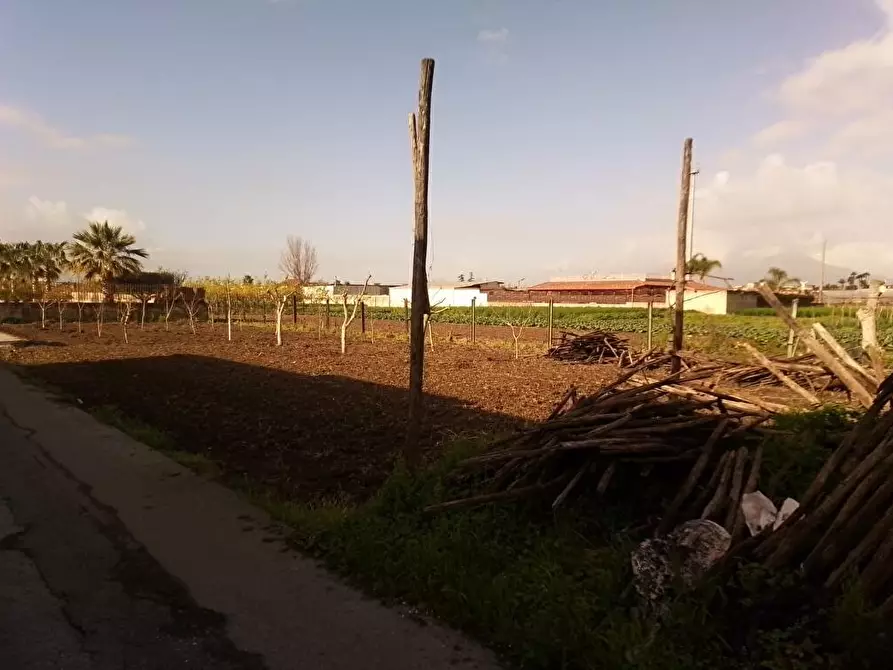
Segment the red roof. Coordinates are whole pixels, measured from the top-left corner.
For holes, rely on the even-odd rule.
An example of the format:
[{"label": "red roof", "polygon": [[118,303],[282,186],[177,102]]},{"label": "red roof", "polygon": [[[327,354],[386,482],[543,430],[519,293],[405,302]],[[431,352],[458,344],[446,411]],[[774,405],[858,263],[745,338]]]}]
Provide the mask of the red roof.
[{"label": "red roof", "polygon": [[[527,291],[584,291],[588,292],[599,291],[631,291],[646,288],[661,288],[672,289],[675,281],[668,279],[649,279],[644,281],[638,280],[569,281],[553,282],[546,282],[529,287]],[[693,281],[686,281],[686,289],[697,291],[712,291],[727,290],[723,288]]]}]

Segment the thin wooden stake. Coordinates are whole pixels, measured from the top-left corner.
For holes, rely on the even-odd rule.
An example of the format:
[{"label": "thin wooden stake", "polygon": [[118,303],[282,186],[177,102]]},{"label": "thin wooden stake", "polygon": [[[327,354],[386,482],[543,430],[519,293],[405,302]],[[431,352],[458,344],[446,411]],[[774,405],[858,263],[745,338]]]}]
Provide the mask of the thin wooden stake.
[{"label": "thin wooden stake", "polygon": [[646,349],[650,352],[653,347],[653,300],[649,300],[647,310],[647,345]]},{"label": "thin wooden stake", "polygon": [[553,298],[550,297],[549,301],[548,324],[548,340],[547,351],[552,348],[553,340],[553,324],[554,302]]},{"label": "thin wooden stake", "polygon": [[471,340],[473,344],[476,340],[476,296],[472,297],[471,304]]}]

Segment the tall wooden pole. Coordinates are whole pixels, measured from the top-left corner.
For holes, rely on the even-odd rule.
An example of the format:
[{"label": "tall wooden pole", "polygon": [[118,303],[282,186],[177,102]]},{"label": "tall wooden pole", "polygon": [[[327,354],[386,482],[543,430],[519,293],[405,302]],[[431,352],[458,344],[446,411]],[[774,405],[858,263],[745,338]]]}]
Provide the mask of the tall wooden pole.
[{"label": "tall wooden pole", "polygon": [[677,225],[677,245],[675,283],[676,302],[675,306],[671,372],[678,372],[681,368],[681,361],[678,354],[683,349],[684,319],[684,295],[686,258],[687,223],[689,208],[691,177],[692,146],[693,142],[692,138],[687,138],[684,143]]},{"label": "tall wooden pole", "polygon": [[419,438],[423,407],[423,383],[425,318],[430,312],[426,270],[428,231],[428,197],[430,141],[431,103],[433,85],[434,59],[422,59],[421,66],[417,114],[411,114],[409,120],[415,191],[414,239],[410,328],[410,368],[408,421],[404,457],[408,467],[414,468],[420,460]]}]

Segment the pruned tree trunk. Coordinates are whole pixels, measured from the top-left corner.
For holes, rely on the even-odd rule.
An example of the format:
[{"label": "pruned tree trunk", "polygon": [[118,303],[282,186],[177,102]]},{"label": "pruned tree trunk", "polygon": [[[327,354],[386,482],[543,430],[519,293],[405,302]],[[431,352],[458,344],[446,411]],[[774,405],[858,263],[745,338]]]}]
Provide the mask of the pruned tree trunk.
[{"label": "pruned tree trunk", "polygon": [[276,322],[275,326],[276,338],[276,346],[282,346],[282,316],[287,302],[287,298],[283,298],[275,305],[276,313]]},{"label": "pruned tree trunk", "polygon": [[356,317],[358,307],[365,294],[368,284],[371,279],[371,273],[366,279],[360,293],[356,297],[352,312],[348,316],[348,294],[346,289],[342,296],[343,318],[341,326],[341,354],[346,354],[346,334],[347,330]]},{"label": "pruned tree trunk", "polygon": [[96,318],[97,330],[97,337],[101,338],[103,326],[104,318],[104,309],[105,303],[101,301],[97,306]]},{"label": "pruned tree trunk", "polygon": [[140,330],[144,330],[147,306],[147,300],[141,300],[141,311]]}]

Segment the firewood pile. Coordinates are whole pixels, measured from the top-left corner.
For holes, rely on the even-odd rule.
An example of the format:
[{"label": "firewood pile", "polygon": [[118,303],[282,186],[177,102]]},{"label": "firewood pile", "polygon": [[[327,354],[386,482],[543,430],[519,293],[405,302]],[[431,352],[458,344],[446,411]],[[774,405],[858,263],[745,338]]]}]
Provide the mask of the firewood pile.
[{"label": "firewood pile", "polygon": [[760,425],[772,418],[773,411],[736,396],[714,391],[697,384],[717,372],[711,367],[673,374],[654,381],[643,377],[652,369],[665,364],[668,357],[653,359],[626,372],[618,381],[593,395],[579,397],[573,389],[566,393],[547,420],[498,443],[491,451],[468,459],[461,464],[461,475],[482,482],[486,492],[431,506],[429,512],[529,497],[546,497],[555,510],[571,496],[586,493],[601,497],[613,488],[626,496],[631,475],[635,475],[637,493],[651,489],[663,500],[673,498],[660,528],[686,518],[710,518],[734,530],[739,523],[738,499],[755,487],[760,467],[759,450],[752,454],[743,445],[747,437],[760,435]]},{"label": "firewood pile", "polygon": [[[826,367],[812,354],[805,354],[793,358],[773,357],[765,357],[772,365],[802,387],[809,389],[814,393],[829,391],[845,390],[845,387],[831,370]],[[762,363],[744,363],[711,359],[685,351],[683,358],[687,367],[691,368],[710,363],[724,365],[715,378],[717,384],[730,384],[743,387],[778,386],[783,384],[775,374]]]},{"label": "firewood pile", "polygon": [[560,341],[549,349],[547,357],[561,361],[587,364],[592,363],[616,362],[621,366],[633,364],[632,354],[627,340],[613,333],[599,330],[595,330],[582,334],[578,334],[562,331]]},{"label": "firewood pile", "polygon": [[889,407],[893,401],[893,374],[881,384],[872,406],[829,458],[802,499],[799,509],[774,532],[764,532],[732,549],[732,554],[745,554],[762,562],[770,569],[798,569],[808,579],[836,592],[856,580],[863,596],[884,615],[893,615],[893,410]]}]

